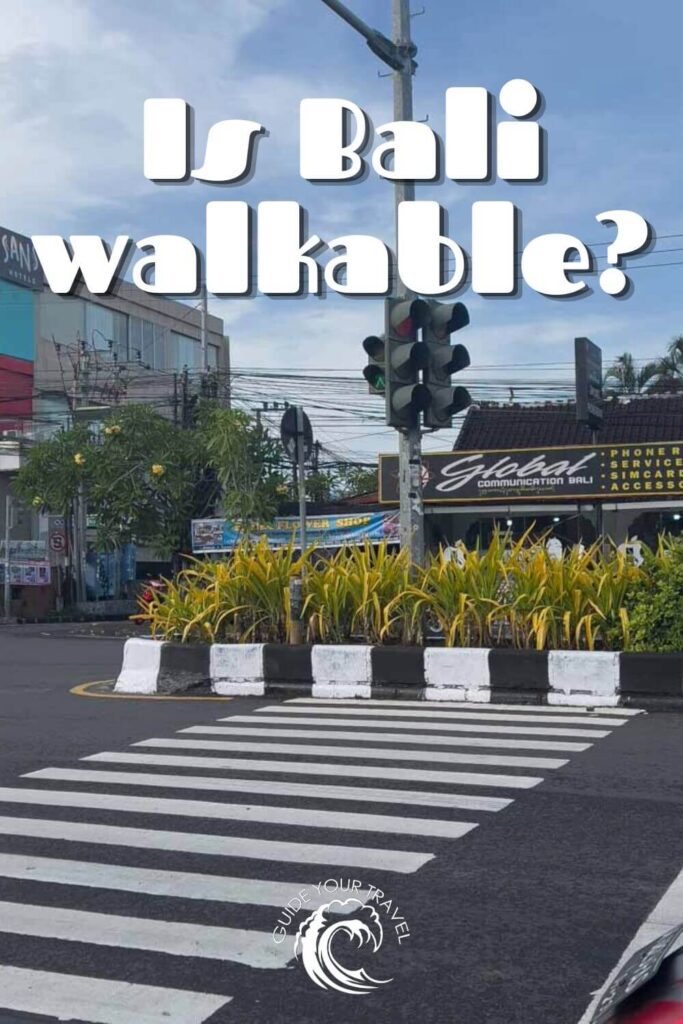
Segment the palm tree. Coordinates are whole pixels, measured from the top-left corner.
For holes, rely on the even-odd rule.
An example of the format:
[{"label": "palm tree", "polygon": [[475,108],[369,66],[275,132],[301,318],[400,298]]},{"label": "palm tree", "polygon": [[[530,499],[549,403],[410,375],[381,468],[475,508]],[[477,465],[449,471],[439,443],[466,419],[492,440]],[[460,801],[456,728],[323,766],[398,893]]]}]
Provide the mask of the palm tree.
[{"label": "palm tree", "polygon": [[659,360],[657,367],[657,390],[664,391],[679,391],[683,386],[683,334],[673,338],[668,347],[666,356]]},{"label": "palm tree", "polygon": [[[661,366],[664,361],[650,362],[640,368],[636,367],[633,355],[628,352],[623,352],[615,361],[605,374],[604,385],[606,394],[621,395],[636,395],[645,394],[654,390],[659,383],[662,373]],[[683,383],[683,337],[678,340],[682,343],[681,354],[681,379]]]}]

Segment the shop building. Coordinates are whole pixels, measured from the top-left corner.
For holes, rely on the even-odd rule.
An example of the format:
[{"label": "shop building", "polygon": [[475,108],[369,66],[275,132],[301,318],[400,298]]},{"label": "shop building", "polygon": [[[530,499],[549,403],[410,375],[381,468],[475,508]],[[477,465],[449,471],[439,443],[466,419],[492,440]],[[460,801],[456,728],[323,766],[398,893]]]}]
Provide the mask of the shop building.
[{"label": "shop building", "polygon": [[[550,404],[540,407],[502,406],[470,407],[453,451],[423,455],[423,484],[427,544],[432,548],[461,540],[469,546],[487,544],[495,528],[509,529],[515,538],[531,527],[535,534],[550,532],[566,546],[579,541],[589,545],[602,531],[618,543],[635,538],[652,545],[661,531],[679,534],[683,528],[683,395],[672,394],[606,401],[603,427],[594,438],[587,427],[577,422],[574,404]],[[398,504],[398,458],[381,455],[379,502],[385,507]]]},{"label": "shop building", "polygon": [[[149,404],[162,414],[181,421],[184,402],[204,389],[229,406],[229,340],[224,334],[222,318],[207,314],[205,334],[202,330],[202,313],[197,307],[146,293],[123,281],[112,296],[94,296],[81,286],[70,296],[56,296],[47,287],[30,238],[0,226],[0,546],[5,536],[7,499],[13,474],[18,470],[30,444],[69,424],[76,408],[105,409],[132,402]],[[10,551],[19,541],[40,540],[49,556],[49,518],[24,510],[13,510]],[[13,595],[20,599],[17,575]],[[146,552],[137,552],[139,560],[148,557]]]}]

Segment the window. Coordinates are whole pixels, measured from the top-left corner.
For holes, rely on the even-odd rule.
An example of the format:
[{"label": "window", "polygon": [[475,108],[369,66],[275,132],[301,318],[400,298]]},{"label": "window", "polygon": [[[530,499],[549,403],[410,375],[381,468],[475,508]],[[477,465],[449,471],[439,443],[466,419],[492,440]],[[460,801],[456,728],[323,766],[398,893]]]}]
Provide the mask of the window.
[{"label": "window", "polygon": [[168,340],[170,333],[166,327],[154,323],[153,328],[154,340],[153,344],[154,352],[154,360],[151,365],[156,369],[165,369],[169,368],[168,352]]},{"label": "window", "polygon": [[142,320],[142,335],[141,360],[144,366],[148,366],[154,369],[155,363],[154,340],[154,324],[148,321]]},{"label": "window", "polygon": [[120,363],[128,360],[128,315],[120,312],[115,311],[113,314],[113,328],[114,350]]},{"label": "window", "polygon": [[199,341],[190,337],[176,332],[172,332],[172,337],[177,345],[177,368],[181,369],[186,366],[189,369],[197,369],[201,368],[202,360],[201,346]]},{"label": "window", "polygon": [[217,369],[218,367],[219,347],[213,344],[209,344],[207,350],[207,364],[209,369]]},{"label": "window", "polygon": [[153,369],[164,368],[165,359],[164,346],[165,348],[166,329],[155,323],[136,317],[131,317],[129,327],[129,359]]},{"label": "window", "polygon": [[138,362],[142,360],[142,320],[137,317],[131,317],[129,327],[129,358],[131,361]]},{"label": "window", "polygon": [[111,357],[115,355],[118,360],[125,362],[128,358],[128,319],[127,315],[93,303],[87,302],[85,313],[85,328],[87,344],[97,352],[106,357]]}]

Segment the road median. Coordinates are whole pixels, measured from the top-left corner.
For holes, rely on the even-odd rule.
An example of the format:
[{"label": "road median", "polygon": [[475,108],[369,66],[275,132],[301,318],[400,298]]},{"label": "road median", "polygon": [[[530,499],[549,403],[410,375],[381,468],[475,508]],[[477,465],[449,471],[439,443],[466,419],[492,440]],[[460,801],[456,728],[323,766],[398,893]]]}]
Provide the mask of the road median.
[{"label": "road median", "polygon": [[365,645],[191,644],[136,638],[126,641],[122,666],[114,688],[117,694],[163,694],[186,693],[209,689],[218,696],[316,697],[322,699],[363,698],[561,706],[637,707],[651,710],[683,707],[683,653],[666,654],[574,651],[542,651],[499,648],[463,648],[380,646]]}]

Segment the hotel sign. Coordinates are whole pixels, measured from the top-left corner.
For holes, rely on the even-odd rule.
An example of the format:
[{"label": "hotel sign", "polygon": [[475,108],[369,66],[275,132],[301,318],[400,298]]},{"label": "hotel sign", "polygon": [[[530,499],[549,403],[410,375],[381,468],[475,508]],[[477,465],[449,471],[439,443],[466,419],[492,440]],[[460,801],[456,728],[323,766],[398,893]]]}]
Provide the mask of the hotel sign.
[{"label": "hotel sign", "polygon": [[34,247],[30,238],[0,227],[0,278],[28,288],[39,289],[43,288],[43,273]]},{"label": "hotel sign", "polygon": [[[433,504],[460,504],[572,499],[660,498],[683,495],[683,441],[650,443],[637,445],[627,444],[443,452],[423,455],[423,493],[425,502]],[[379,497],[381,503],[392,504],[399,502],[397,456],[380,455]]]}]

